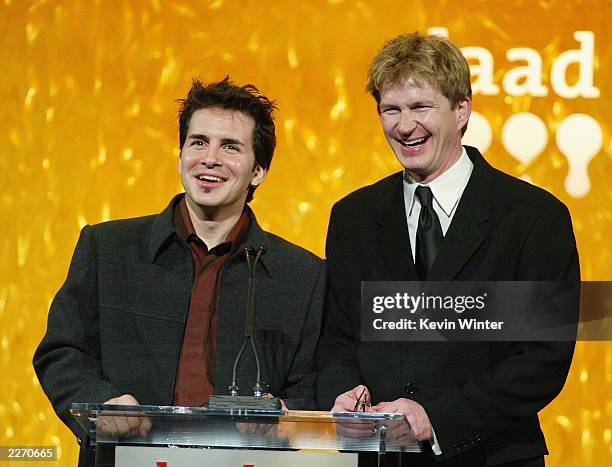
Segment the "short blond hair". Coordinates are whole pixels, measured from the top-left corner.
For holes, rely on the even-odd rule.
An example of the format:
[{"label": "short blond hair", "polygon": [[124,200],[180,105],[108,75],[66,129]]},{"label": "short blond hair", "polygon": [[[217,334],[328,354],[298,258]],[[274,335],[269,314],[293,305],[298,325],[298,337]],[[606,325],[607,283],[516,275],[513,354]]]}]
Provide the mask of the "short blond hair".
[{"label": "short blond hair", "polygon": [[435,35],[423,35],[415,33],[401,35],[387,42],[374,58],[369,69],[366,90],[380,103],[381,91],[386,87],[411,79],[417,82],[422,81],[438,88],[441,93],[449,100],[453,109],[461,100],[471,97],[472,93],[471,89],[470,70],[466,60],[459,49],[446,38]]}]

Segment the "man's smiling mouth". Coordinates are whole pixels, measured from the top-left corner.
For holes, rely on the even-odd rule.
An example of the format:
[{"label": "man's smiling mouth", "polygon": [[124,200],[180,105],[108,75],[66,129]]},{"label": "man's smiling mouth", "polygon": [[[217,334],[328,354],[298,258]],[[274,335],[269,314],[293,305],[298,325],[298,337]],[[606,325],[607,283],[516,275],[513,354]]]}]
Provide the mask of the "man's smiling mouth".
[{"label": "man's smiling mouth", "polygon": [[196,177],[196,178],[201,181],[205,182],[218,183],[222,183],[226,181],[226,180],[222,178],[217,176],[207,175],[200,175]]},{"label": "man's smiling mouth", "polygon": [[410,140],[397,140],[402,146],[407,147],[415,147],[425,143],[429,138],[431,136],[425,136],[423,137]]}]

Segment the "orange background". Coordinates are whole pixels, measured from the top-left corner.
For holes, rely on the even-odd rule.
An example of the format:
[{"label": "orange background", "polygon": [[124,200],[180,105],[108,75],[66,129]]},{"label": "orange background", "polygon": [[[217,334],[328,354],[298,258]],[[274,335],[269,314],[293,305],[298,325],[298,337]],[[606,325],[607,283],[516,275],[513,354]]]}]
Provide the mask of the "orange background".
[{"label": "orange background", "polygon": [[[367,64],[384,41],[400,33],[445,26],[456,44],[488,48],[494,59],[494,83],[501,84],[504,74],[516,65],[506,59],[506,49],[525,46],[536,50],[543,59],[543,84],[547,84],[552,63],[561,52],[579,47],[572,32],[585,29],[595,34],[594,84],[602,91],[598,99],[563,99],[550,90],[547,97],[490,96],[474,95],[474,109],[486,117],[493,131],[493,141],[485,156],[494,165],[513,175],[525,177],[554,193],[570,207],[580,252],[584,280],[610,280],[611,162],[610,134],[612,79],[612,38],[607,20],[612,12],[609,0],[560,1],[339,1],[106,1],[0,1],[0,15],[0,291],[0,445],[59,445],[61,466],[76,465],[77,449],[73,436],[56,418],[34,375],[30,358],[44,331],[49,303],[64,279],[79,230],[83,224],[159,212],[181,188],[177,170],[176,98],[184,97],[193,75],[212,82],[228,74],[238,83],[252,82],[277,101],[280,110],[276,116],[279,145],[269,175],[252,203],[262,226],[322,255],[330,207],[334,201],[358,187],[381,178],[399,168],[381,133],[372,99],[363,92]],[[601,466],[612,453],[612,343],[580,342],[577,347],[568,381],[561,395],[540,414],[551,452],[547,464],[555,466]],[[555,143],[555,128],[566,115],[585,112],[596,120],[603,134],[602,147],[587,167],[592,189],[582,198],[572,198],[563,187],[569,164]],[[535,113],[546,125],[549,139],[542,153],[526,165],[513,158],[501,143],[501,131],[508,118],[518,111]],[[568,70],[568,80],[575,79],[576,69]]]}]

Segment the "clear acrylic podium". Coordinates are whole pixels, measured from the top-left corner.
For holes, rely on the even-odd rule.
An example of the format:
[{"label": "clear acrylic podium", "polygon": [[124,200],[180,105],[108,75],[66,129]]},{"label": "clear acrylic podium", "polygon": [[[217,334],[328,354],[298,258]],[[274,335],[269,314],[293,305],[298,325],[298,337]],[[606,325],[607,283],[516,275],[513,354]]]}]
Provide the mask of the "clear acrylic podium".
[{"label": "clear acrylic podium", "polygon": [[[96,447],[96,465],[115,465],[115,453],[119,451],[118,447],[138,448],[139,453],[153,449],[156,462],[147,461],[141,465],[161,466],[188,465],[165,461],[165,454],[183,451],[218,449],[228,453],[232,450],[296,451],[337,451],[353,453],[369,451],[378,452],[380,461],[384,465],[384,454],[388,452],[420,452],[421,448],[405,418],[400,414],[366,413],[342,413],[270,410],[211,409],[202,407],[148,406],[127,406],[79,403],[72,405],[71,412],[79,423],[89,434],[90,442]],[[122,417],[138,417],[147,428],[145,434],[119,435],[107,426],[115,427]],[[356,460],[351,464],[338,462],[333,465],[356,465]],[[301,463],[291,460],[292,465],[296,467]],[[137,465],[137,461],[131,461],[128,465]],[[218,461],[214,461],[214,465],[223,465]],[[225,465],[239,465],[232,462]]]}]

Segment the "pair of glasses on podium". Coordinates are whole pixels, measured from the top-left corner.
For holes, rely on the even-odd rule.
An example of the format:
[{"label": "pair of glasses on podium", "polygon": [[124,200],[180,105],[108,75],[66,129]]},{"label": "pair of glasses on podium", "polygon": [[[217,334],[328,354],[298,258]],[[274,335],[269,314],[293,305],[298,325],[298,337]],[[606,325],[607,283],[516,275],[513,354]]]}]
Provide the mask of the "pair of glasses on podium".
[{"label": "pair of glasses on podium", "polygon": [[365,392],[368,390],[364,387],[362,391],[355,404],[353,411],[356,412],[365,412],[366,410],[371,404],[370,405],[369,394]]}]

